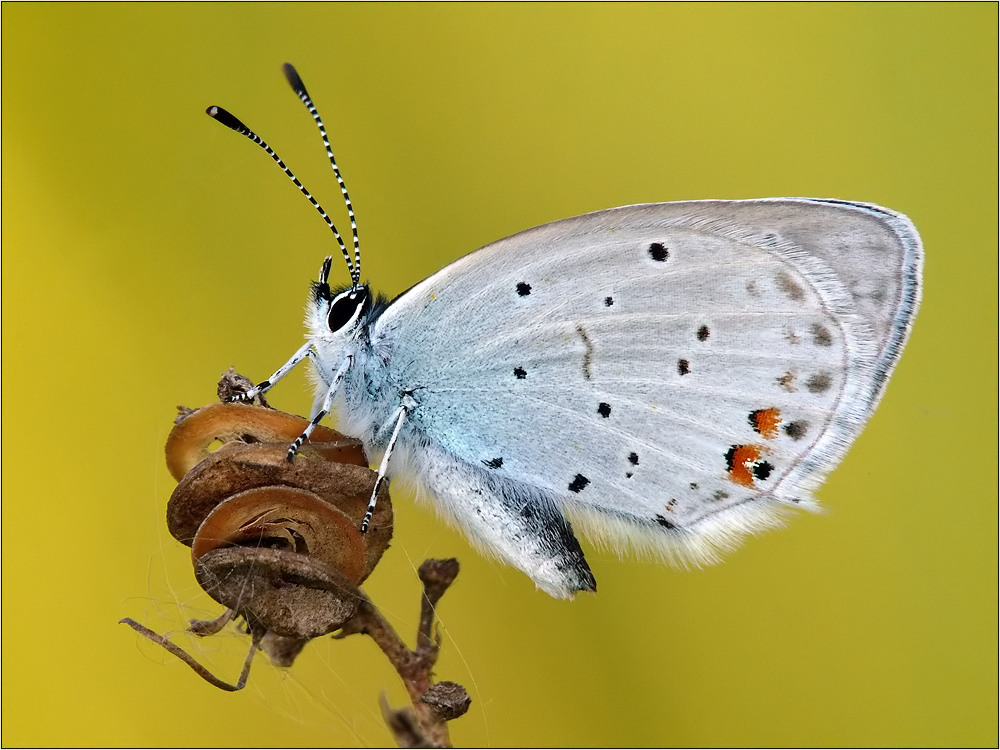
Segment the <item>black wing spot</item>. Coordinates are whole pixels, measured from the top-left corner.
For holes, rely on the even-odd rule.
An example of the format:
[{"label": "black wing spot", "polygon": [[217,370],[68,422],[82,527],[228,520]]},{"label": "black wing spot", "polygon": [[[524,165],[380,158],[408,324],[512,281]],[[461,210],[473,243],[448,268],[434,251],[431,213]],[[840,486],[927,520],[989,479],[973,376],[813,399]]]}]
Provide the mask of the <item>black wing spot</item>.
[{"label": "black wing spot", "polygon": [[631,452],[628,457],[629,462],[633,465],[638,465],[639,461],[639,458],[636,452]]},{"label": "black wing spot", "polygon": [[519,296],[528,296],[531,292],[531,286],[525,282],[521,282],[516,285],[516,290]]},{"label": "black wing spot", "polygon": [[498,469],[502,467],[503,463],[503,457],[499,457],[489,460],[485,460],[481,463],[492,469]]},{"label": "black wing spot", "polygon": [[611,412],[611,408],[609,404],[604,402],[601,402],[598,407],[597,411],[602,417],[607,418],[609,417]]},{"label": "black wing spot", "polygon": [[604,303],[606,307],[610,307],[614,304],[614,300],[611,296],[607,296],[604,300]]},{"label": "black wing spot", "polygon": [[759,461],[753,465],[752,471],[756,479],[761,480],[766,480],[774,469],[774,466],[770,463],[766,461]]},{"label": "black wing spot", "polygon": [[808,431],[809,423],[803,419],[786,423],[783,428],[784,432],[793,440],[798,440],[804,437]]},{"label": "black wing spot", "polygon": [[575,493],[581,492],[590,482],[590,480],[581,474],[577,474],[568,486],[569,490]]},{"label": "black wing spot", "polygon": [[709,328],[705,325],[701,325],[698,329],[696,334],[698,341],[705,342],[709,337],[710,333]]},{"label": "black wing spot", "polygon": [[516,367],[513,372],[513,373],[517,379],[525,379],[527,374],[527,373],[524,369],[520,367]]},{"label": "black wing spot", "polygon": [[676,525],[668,520],[662,515],[657,514],[654,520],[661,526],[667,529],[675,529]]},{"label": "black wing spot", "polygon": [[689,361],[686,359],[680,359],[677,366],[679,375],[683,376],[689,374],[690,370]]},{"label": "black wing spot", "polygon": [[654,261],[661,262],[666,261],[669,256],[669,251],[662,243],[651,243],[648,250],[650,256]]}]

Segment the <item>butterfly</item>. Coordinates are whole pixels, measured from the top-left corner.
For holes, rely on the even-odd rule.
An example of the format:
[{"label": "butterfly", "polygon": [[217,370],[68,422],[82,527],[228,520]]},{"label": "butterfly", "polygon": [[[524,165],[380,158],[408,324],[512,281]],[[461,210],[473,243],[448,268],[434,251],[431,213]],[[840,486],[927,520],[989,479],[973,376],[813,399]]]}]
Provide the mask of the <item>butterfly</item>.
[{"label": "butterfly", "polygon": [[390,301],[363,284],[354,211],[319,114],[294,68],[286,64],[284,74],[318,126],[347,207],[354,241],[353,256],[330,218],[267,144],[227,111],[210,106],[208,114],[262,146],[296,184],[332,229],[348,267],[350,284],[331,286],[332,257],[325,259],[306,306],[307,342],[277,372],[241,397],[251,401],[309,358],[319,378],[310,427],[288,448],[291,461],[319,420],[335,409],[341,431],[362,441],[370,455],[382,457],[363,532],[367,529],[380,485],[390,477],[409,476],[480,549],[523,571],[543,590],[559,598],[597,587],[570,521],[599,543],[680,562],[711,563],[750,533],[780,524],[790,508],[816,509],[812,494],[845,454],[877,406],[909,335],[921,296],[922,245],[914,225],[903,215],[870,203],[804,198],[672,202],[613,208],[546,224],[484,246],[452,263]]}]

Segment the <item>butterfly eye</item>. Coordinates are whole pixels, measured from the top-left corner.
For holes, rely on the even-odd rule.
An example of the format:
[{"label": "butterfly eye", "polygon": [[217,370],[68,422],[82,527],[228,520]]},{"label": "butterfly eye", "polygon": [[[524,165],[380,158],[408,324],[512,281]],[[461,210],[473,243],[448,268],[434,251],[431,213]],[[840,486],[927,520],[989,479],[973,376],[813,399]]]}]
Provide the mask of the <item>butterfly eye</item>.
[{"label": "butterfly eye", "polygon": [[360,289],[350,289],[335,296],[330,305],[328,316],[328,326],[331,332],[336,332],[346,328],[359,317],[369,300],[367,289]]}]

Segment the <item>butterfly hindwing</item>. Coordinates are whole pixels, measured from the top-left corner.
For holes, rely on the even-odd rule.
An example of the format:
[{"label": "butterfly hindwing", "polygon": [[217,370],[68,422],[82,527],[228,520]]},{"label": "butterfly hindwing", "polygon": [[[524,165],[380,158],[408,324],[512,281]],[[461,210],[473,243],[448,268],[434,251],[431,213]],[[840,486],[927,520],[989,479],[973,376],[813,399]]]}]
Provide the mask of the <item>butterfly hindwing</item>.
[{"label": "butterfly hindwing", "polygon": [[773,523],[782,504],[811,504],[810,492],[842,455],[873,407],[905,337],[916,298],[898,279],[912,241],[867,206],[792,199],[767,201],[674,203],[613,209],[535,228],[490,245],[451,264],[395,300],[375,324],[374,343],[387,331],[387,381],[411,392],[418,404],[404,430],[411,443],[434,444],[446,458],[488,473],[495,484],[540,490],[606,541],[706,560],[740,533]]}]

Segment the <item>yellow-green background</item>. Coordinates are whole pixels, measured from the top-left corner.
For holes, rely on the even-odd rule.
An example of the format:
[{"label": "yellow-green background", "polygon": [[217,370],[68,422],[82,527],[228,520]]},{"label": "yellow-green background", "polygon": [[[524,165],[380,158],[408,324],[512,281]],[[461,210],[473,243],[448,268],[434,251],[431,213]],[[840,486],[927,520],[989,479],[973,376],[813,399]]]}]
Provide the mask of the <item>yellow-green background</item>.
[{"label": "yellow-green background", "polygon": [[[482,243],[546,221],[631,202],[799,195],[874,201],[909,214],[922,234],[927,253],[925,298],[912,337],[878,413],[819,495],[829,514],[796,518],[789,529],[751,540],[720,567],[688,573],[587,549],[601,592],[572,602],[550,600],[520,574],[483,559],[408,494],[396,491],[396,542],[366,588],[409,639],[415,626],[419,588],[411,567],[429,555],[460,557],[463,573],[441,606],[445,644],[437,675],[468,686],[474,707],[451,728],[459,745],[995,745],[997,741],[997,6],[979,5],[62,5],[3,4],[3,745],[380,745],[391,741],[376,708],[382,689],[399,705],[404,691],[370,642],[314,642],[287,673],[258,660],[244,693],[225,695],[115,621],[129,615],[173,636],[223,676],[235,677],[247,642],[233,631],[202,642],[182,633],[187,617],[209,617],[220,610],[195,586],[186,552],[164,529],[163,508],[173,485],[161,456],[176,404],[208,403],[218,374],[232,364],[261,379],[299,346],[306,287],[331,244],[326,228],[262,153],[202,114],[210,103],[228,107],[265,137],[339,218],[339,196],[311,121],[281,76],[280,63],[294,61],[326,119],[360,219],[367,277],[393,295]],[[276,405],[302,412],[310,406],[305,379],[299,374],[272,393]]]}]

